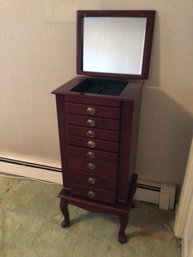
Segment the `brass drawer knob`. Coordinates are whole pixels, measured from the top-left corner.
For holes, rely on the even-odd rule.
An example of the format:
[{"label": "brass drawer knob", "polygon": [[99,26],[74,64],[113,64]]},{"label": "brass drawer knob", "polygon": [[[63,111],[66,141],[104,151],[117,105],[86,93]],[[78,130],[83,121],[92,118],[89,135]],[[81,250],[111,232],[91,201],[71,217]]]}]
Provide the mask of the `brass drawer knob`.
[{"label": "brass drawer knob", "polygon": [[95,153],[92,151],[88,151],[87,153],[87,157],[91,158],[91,159],[95,158]]},{"label": "brass drawer knob", "polygon": [[96,123],[94,120],[90,119],[88,119],[87,122],[86,122],[89,127],[95,127]]},{"label": "brass drawer knob", "polygon": [[94,178],[90,177],[88,179],[88,184],[90,185],[94,185],[96,182]]},{"label": "brass drawer knob", "polygon": [[96,132],[92,130],[88,130],[87,132],[87,136],[91,138],[94,138],[96,136]]},{"label": "brass drawer knob", "polygon": [[95,193],[92,191],[88,191],[88,194],[87,194],[89,198],[93,199],[94,197],[95,199]]},{"label": "brass drawer knob", "polygon": [[94,163],[88,163],[87,165],[88,169],[93,170],[95,170],[96,166]]},{"label": "brass drawer knob", "polygon": [[87,147],[91,148],[95,148],[96,146],[96,142],[90,140],[90,141],[87,142]]},{"label": "brass drawer knob", "polygon": [[93,115],[97,112],[96,111],[93,107],[90,107],[86,108],[86,111],[88,115]]}]

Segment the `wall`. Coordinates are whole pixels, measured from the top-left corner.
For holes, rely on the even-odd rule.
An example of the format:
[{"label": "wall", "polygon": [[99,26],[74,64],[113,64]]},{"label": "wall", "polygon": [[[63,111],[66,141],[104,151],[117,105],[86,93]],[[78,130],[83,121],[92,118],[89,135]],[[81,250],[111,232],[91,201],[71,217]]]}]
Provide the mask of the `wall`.
[{"label": "wall", "polygon": [[184,174],[188,154],[192,131],[193,103],[193,75],[192,71],[193,63],[192,53],[193,49],[192,17],[193,9],[193,4],[191,0],[183,1],[179,0],[163,1],[147,0],[93,0],[91,6],[91,1],[43,0],[33,0],[29,1],[21,0],[0,0],[0,22],[1,26],[0,41],[1,57],[0,62],[0,155],[26,160],[32,160],[37,162],[59,166],[60,161],[56,114],[54,96],[49,93],[76,74],[76,36],[75,15],[76,9],[153,9],[157,11],[149,80],[145,84],[142,104],[137,163],[136,170],[142,178],[158,181],[162,181],[181,184]]}]

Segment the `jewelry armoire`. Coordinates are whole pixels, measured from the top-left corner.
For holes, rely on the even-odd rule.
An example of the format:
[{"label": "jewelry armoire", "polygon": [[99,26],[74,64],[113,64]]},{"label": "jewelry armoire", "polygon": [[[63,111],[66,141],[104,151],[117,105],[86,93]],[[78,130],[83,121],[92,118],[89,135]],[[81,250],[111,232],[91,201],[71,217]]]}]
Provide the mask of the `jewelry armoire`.
[{"label": "jewelry armoire", "polygon": [[142,87],[144,80],[148,78],[155,11],[77,11],[77,72],[77,76],[52,92],[56,95],[56,100],[59,134],[63,180],[63,188],[59,194],[60,200],[60,207],[64,217],[62,227],[69,227],[70,223],[68,203],[93,212],[113,214],[119,216],[120,227],[117,239],[123,244],[127,241],[125,230],[128,223],[129,212],[133,202],[133,197],[136,189],[137,175],[135,171],[136,152]]}]

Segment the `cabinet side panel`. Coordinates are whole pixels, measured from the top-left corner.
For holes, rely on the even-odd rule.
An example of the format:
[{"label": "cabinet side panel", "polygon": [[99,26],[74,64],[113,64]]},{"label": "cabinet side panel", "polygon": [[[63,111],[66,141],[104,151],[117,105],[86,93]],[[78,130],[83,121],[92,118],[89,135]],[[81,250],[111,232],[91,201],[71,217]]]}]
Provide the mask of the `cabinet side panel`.
[{"label": "cabinet side panel", "polygon": [[121,115],[121,119],[120,142],[120,156],[119,160],[118,191],[118,198],[117,198],[120,203],[127,203],[128,199],[129,184],[131,181],[132,174],[135,172],[136,158],[136,154],[138,138],[138,133],[140,113],[141,103],[141,99],[143,87],[142,88],[143,83],[141,83],[134,89],[136,90],[132,89],[132,93],[133,99],[127,102],[122,102]]},{"label": "cabinet side panel", "polygon": [[69,188],[69,166],[68,162],[67,145],[66,127],[65,108],[65,97],[63,96],[58,96],[57,94],[56,99],[57,112],[58,122],[58,127],[59,133],[60,147],[61,159],[62,167],[63,179],[63,183],[64,187]]},{"label": "cabinet side panel", "polygon": [[137,144],[138,142],[139,124],[140,115],[141,105],[141,100],[143,87],[142,87],[138,90],[138,94],[135,101],[133,113],[133,121],[132,130],[131,145],[130,160],[131,158],[130,165],[130,169],[131,173],[133,173],[135,172],[136,160]]},{"label": "cabinet side panel", "polygon": [[120,141],[120,155],[119,162],[118,183],[118,202],[125,203],[127,203],[128,191],[128,187],[129,179],[131,176],[130,172],[131,154],[131,147],[133,120],[133,112],[134,108],[133,103],[134,102],[126,103],[123,102],[121,110],[121,120]]}]

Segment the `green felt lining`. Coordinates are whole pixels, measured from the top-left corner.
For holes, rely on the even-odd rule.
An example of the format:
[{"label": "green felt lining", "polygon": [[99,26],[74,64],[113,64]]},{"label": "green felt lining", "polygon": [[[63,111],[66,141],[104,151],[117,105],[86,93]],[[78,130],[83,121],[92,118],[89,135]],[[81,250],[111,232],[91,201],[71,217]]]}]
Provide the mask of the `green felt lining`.
[{"label": "green felt lining", "polygon": [[127,81],[110,80],[100,79],[86,79],[78,85],[71,89],[72,92],[90,93],[95,94],[108,95],[119,96],[123,90],[126,86],[127,85]]}]

